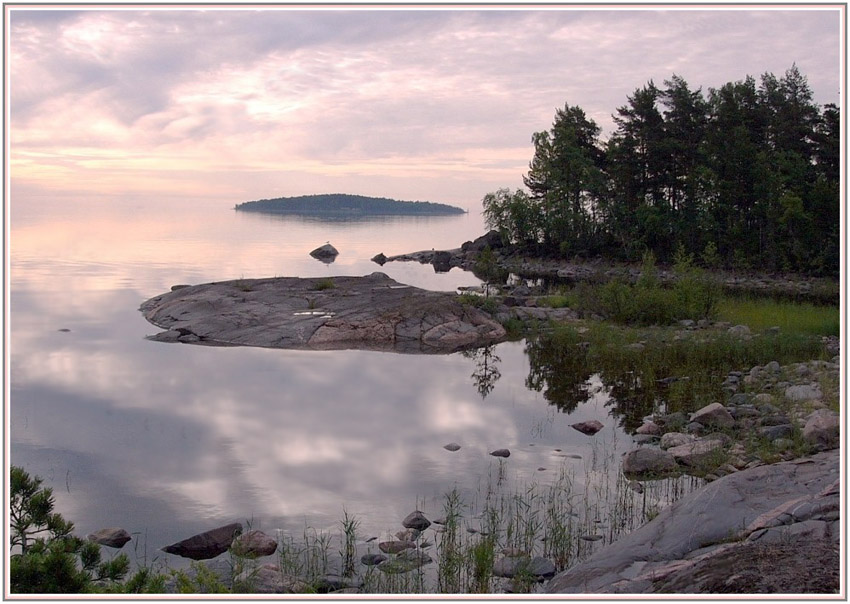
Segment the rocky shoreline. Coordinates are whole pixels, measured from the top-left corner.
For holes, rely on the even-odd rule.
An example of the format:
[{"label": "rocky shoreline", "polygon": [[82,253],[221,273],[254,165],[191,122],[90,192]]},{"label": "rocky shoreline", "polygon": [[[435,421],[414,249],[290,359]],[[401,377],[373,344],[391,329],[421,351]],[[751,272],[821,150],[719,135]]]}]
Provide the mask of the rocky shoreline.
[{"label": "rocky shoreline", "polygon": [[[579,282],[602,283],[617,279],[634,283],[640,276],[640,267],[632,264],[595,260],[571,260],[535,257],[504,246],[497,231],[491,231],[472,241],[467,241],[458,248],[446,250],[426,250],[391,256],[380,254],[371,259],[382,266],[386,262],[416,262],[433,265],[435,272],[446,272],[455,267],[473,272],[477,271],[480,252],[488,247],[492,252],[497,266],[504,272],[516,275],[523,279],[540,279],[557,281],[569,284]],[[774,275],[750,274],[725,270],[716,270],[711,273],[720,286],[729,293],[761,295],[803,300],[826,304],[838,304],[840,291],[837,280],[805,277],[797,275]],[[674,282],[677,277],[672,270],[659,267],[657,275],[661,282],[667,284]]]}]

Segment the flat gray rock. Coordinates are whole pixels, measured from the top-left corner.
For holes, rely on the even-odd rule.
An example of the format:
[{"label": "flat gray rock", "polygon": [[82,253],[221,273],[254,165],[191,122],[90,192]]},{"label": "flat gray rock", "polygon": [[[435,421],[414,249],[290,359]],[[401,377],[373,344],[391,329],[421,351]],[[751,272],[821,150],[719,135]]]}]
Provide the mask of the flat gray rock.
[{"label": "flat gray rock", "polygon": [[814,518],[835,503],[840,483],[839,463],[840,455],[838,449],[805,458],[753,468],[725,476],[691,493],[662,511],[655,519],[614,543],[601,549],[583,562],[554,577],[547,587],[548,593],[653,593],[657,582],[669,581],[699,562],[703,562],[713,556],[720,556],[739,543],[730,543],[730,539],[754,539],[773,528],[793,521],[792,513],[799,511],[800,520]]},{"label": "flat gray rock", "polygon": [[243,279],[184,287],[147,300],[139,307],[147,320],[166,331],[150,338],[156,341],[220,345],[236,345],[298,349],[363,349],[415,353],[447,353],[502,341],[506,335],[504,328],[485,311],[461,302],[455,293],[428,291],[399,283],[382,273],[376,272],[364,277],[289,278]]}]

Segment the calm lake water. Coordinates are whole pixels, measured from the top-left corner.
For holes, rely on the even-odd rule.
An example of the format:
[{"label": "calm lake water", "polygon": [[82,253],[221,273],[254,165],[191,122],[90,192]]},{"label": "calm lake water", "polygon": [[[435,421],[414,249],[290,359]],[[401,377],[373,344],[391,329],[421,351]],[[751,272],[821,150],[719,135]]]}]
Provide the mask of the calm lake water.
[{"label": "calm lake water", "polygon": [[[375,255],[454,247],[485,232],[480,215],[332,222],[234,212],[231,205],[195,202],[56,201],[18,199],[10,207],[10,428],[11,462],[41,477],[54,491],[58,509],[82,534],[115,525],[138,535],[137,554],[156,555],[159,547],[235,520],[273,534],[277,529],[297,535],[307,527],[338,533],[344,511],[360,520],[359,535],[380,537],[400,529],[400,520],[417,507],[430,517],[441,516],[444,494],[454,488],[474,499],[500,462],[487,454],[498,447],[511,449],[502,471],[509,485],[546,484],[565,465],[586,477],[600,453],[617,458],[632,443],[609,415],[608,398],[600,384],[591,384],[589,400],[565,415],[524,385],[529,369],[523,341],[495,346],[501,376],[483,398],[473,376],[482,372],[480,356],[458,354],[433,356],[355,351],[312,352],[246,348],[222,348],[151,342],[144,337],[160,331],[142,318],[138,305],[176,284],[272,276],[362,275],[379,270],[404,283],[447,292],[480,281],[457,268],[444,275],[415,263],[390,263],[381,268],[369,260]],[[328,240],[341,252],[329,266],[310,258],[308,252]],[[569,424],[597,418],[607,427],[593,438],[575,431]],[[463,447],[455,453],[442,448],[452,441]],[[159,552],[174,567],[183,561]]]}]

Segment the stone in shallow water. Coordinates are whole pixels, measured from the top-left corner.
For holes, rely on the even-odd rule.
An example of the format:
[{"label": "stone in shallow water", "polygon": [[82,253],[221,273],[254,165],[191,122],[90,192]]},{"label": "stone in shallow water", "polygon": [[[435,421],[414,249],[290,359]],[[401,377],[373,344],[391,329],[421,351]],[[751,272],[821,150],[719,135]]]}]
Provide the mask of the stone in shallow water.
[{"label": "stone in shallow water", "polygon": [[500,457],[506,458],[510,456],[510,451],[507,449],[498,449],[491,452],[490,453],[491,456]]},{"label": "stone in shallow water", "polygon": [[594,435],[604,427],[602,423],[597,420],[591,420],[584,422],[579,422],[571,425],[571,427],[587,435]]},{"label": "stone in shallow water", "polygon": [[410,529],[414,529],[418,531],[422,531],[428,528],[432,524],[421,511],[417,510],[412,512],[402,521],[402,525],[406,528]]},{"label": "stone in shallow water", "polygon": [[387,560],[389,558],[382,554],[369,553],[371,554],[366,554],[361,557],[361,563],[367,566],[372,566],[377,565]]},{"label": "stone in shallow water", "polygon": [[227,551],[235,537],[243,531],[240,523],[233,523],[194,536],[176,543],[162,548],[164,552],[196,560],[201,560],[213,558]]},{"label": "stone in shallow water", "polygon": [[88,540],[106,546],[114,548],[121,548],[132,539],[130,535],[124,528],[103,528],[87,536]]},{"label": "stone in shallow water", "polygon": [[258,530],[253,530],[236,537],[231,545],[231,551],[238,556],[252,558],[271,555],[277,550],[277,541],[268,535]]},{"label": "stone in shallow water", "polygon": [[462,447],[458,444],[453,442],[452,443],[446,444],[443,448],[449,451],[455,452],[461,448]]},{"label": "stone in shallow water", "polygon": [[416,545],[410,541],[386,541],[379,543],[379,548],[382,552],[390,554],[396,554],[408,549],[415,549]]}]

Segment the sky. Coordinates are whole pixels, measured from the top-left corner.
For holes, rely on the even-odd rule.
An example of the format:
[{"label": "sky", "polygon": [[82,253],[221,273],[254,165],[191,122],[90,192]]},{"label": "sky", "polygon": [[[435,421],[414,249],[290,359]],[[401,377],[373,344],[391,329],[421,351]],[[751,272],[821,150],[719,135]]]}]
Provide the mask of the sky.
[{"label": "sky", "polygon": [[634,7],[434,7],[248,7],[102,6],[80,11],[67,6],[7,6],[6,44],[8,180],[11,201],[44,198],[97,198],[117,202],[154,196],[192,203],[231,203],[280,196],[337,192],[449,203],[479,209],[482,196],[501,187],[519,188],[533,154],[532,133],[550,128],[556,109],[576,104],[609,135],[614,127],[612,116],[635,90],[651,80],[660,85],[675,73],[702,91],[766,72],[782,76],[794,63],[807,78],[817,104],[841,103],[843,42],[841,7],[792,6]]}]

